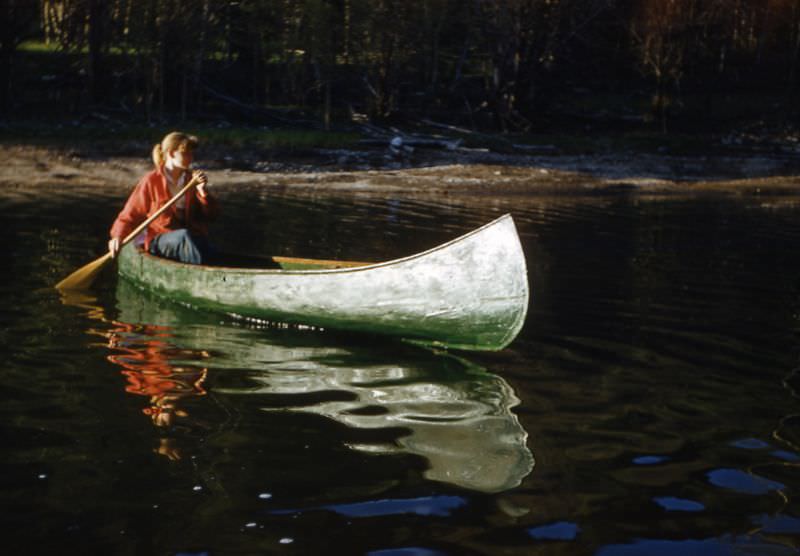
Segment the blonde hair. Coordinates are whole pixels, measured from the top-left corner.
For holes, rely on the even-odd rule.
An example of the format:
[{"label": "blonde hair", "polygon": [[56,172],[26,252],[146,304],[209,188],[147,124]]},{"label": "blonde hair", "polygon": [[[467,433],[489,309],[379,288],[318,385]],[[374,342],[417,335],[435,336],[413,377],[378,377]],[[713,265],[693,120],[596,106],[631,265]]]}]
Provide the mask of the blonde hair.
[{"label": "blonde hair", "polygon": [[152,152],[152,158],[156,168],[160,168],[165,162],[165,152],[177,150],[183,148],[193,151],[197,146],[199,141],[196,136],[176,131],[168,134],[164,137],[160,143],[154,145]]}]

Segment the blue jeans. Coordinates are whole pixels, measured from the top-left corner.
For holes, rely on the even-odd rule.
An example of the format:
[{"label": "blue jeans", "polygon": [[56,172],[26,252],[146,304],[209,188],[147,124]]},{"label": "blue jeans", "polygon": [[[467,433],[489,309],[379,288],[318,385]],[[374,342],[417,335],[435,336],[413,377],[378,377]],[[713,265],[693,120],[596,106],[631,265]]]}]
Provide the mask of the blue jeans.
[{"label": "blue jeans", "polygon": [[191,264],[208,264],[213,251],[206,237],[194,236],[186,229],[179,229],[174,231],[164,233],[157,236],[150,242],[149,252],[154,255]]}]

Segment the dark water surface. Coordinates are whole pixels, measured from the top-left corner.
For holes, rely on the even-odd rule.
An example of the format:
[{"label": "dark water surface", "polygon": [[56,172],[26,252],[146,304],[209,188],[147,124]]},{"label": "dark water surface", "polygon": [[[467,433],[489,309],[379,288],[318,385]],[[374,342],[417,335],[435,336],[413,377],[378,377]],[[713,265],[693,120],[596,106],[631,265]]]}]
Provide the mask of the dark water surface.
[{"label": "dark water surface", "polygon": [[269,194],[255,190],[221,191],[226,213],[215,231],[218,245],[273,254],[364,260],[394,259],[439,244],[509,211],[515,216],[528,260],[533,299],[525,328],[511,347],[497,354],[445,354],[390,341],[294,329],[249,327],[218,315],[195,312],[139,293],[106,273],[90,297],[63,304],[51,285],[103,252],[106,230],[122,200],[120,191],[38,191],[9,188],[0,193],[0,219],[7,248],[0,289],[2,350],[0,491],[5,553],[182,554],[460,554],[793,554],[800,543],[800,419],[798,361],[800,202],[713,197],[649,199],[622,196],[428,202],[364,197],[336,198]]}]

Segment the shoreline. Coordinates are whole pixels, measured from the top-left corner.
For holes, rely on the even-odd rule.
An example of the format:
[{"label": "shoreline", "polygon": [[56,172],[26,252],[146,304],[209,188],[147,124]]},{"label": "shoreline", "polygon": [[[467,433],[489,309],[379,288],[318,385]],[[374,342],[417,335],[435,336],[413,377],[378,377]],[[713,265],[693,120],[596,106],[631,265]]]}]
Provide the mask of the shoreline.
[{"label": "shoreline", "polygon": [[[453,151],[419,149],[410,155],[392,156],[384,148],[369,149],[319,149],[296,153],[227,149],[221,157],[199,160],[215,187],[261,187],[284,191],[342,194],[353,193],[398,196],[497,196],[574,195],[623,193],[653,195],[674,195],[709,192],[739,195],[792,195],[800,190],[800,154],[776,154],[750,153],[738,155],[684,156],[632,153],[604,154],[504,154],[478,149],[460,149]],[[59,148],[0,143],[0,156],[5,162],[0,168],[0,188],[67,188],[75,190],[100,187],[129,189],[153,166],[144,147],[142,156],[108,153],[85,147]]]}]

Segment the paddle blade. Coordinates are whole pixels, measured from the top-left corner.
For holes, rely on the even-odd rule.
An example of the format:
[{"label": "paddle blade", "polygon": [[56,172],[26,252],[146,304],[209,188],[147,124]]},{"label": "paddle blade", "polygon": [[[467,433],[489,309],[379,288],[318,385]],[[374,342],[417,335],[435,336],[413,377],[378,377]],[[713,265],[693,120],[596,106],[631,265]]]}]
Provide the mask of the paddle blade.
[{"label": "paddle blade", "polygon": [[106,253],[105,255],[78,269],[54,286],[60,291],[77,290],[87,289],[93,282],[98,274],[111,259],[110,253]]}]

